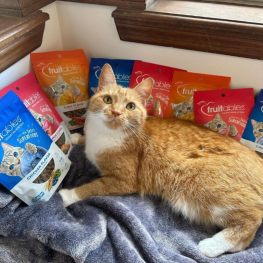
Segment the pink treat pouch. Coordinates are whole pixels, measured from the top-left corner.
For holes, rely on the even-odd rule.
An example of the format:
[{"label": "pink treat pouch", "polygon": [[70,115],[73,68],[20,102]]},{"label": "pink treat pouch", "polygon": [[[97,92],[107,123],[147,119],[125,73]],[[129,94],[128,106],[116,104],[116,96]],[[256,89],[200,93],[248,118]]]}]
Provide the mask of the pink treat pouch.
[{"label": "pink treat pouch", "polygon": [[45,95],[43,91],[37,82],[35,77],[33,73],[31,72],[8,86],[0,91],[0,98],[4,95],[10,90],[14,91],[19,97],[23,102],[38,123],[63,152],[67,156],[72,148],[72,144],[70,138],[70,133],[67,127],[61,117],[56,110],[52,104]]},{"label": "pink treat pouch", "polygon": [[130,84],[130,88],[134,88],[142,81],[147,78],[152,77],[154,80],[154,84],[151,95],[149,98],[146,106],[148,115],[158,117],[166,117],[168,104],[171,90],[171,86],[172,82],[173,74],[175,70],[181,70],[175,68],[149,63],[139,61],[135,61],[131,77]]},{"label": "pink treat pouch", "polygon": [[196,122],[214,131],[219,133],[233,138],[239,142],[245,129],[249,117],[251,112],[254,105],[254,95],[253,88],[246,88],[244,89],[222,90],[198,91],[194,92],[194,106],[195,122]]}]

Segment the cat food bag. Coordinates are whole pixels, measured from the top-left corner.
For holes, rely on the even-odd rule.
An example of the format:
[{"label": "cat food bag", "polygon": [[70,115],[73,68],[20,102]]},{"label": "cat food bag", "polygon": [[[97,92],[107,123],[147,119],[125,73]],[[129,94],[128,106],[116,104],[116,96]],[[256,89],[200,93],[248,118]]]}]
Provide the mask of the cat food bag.
[{"label": "cat food bag", "polygon": [[129,87],[130,80],[135,60],[108,59],[100,58],[91,58],[90,66],[89,79],[89,92],[91,96],[96,92],[98,85],[100,74],[103,66],[107,63],[111,66],[115,75],[116,80],[117,84],[122,86],[125,87]]},{"label": "cat food bag", "polygon": [[167,111],[167,117],[175,117],[186,120],[194,121],[194,112],[193,103],[194,99],[193,97],[194,91],[208,90],[227,89],[229,88],[231,78],[229,77],[220,76],[203,74],[187,72],[174,71],[172,83],[172,90],[170,94],[168,110]]},{"label": "cat food bag", "polygon": [[246,127],[244,132],[242,136],[241,143],[254,150],[258,153],[260,153],[261,158],[262,157],[263,151],[263,90],[261,90],[255,104],[250,116]]},{"label": "cat food bag", "polygon": [[172,79],[174,71],[183,71],[180,69],[174,68],[145,62],[135,61],[131,77],[130,88],[134,88],[141,82],[145,79],[151,77],[154,79],[154,84],[151,95],[149,98],[146,106],[147,110],[147,114],[150,116],[161,117],[165,117],[167,114],[168,103],[171,90]]},{"label": "cat food bag", "polygon": [[48,98],[56,109],[66,124],[69,130],[73,130],[84,126],[86,110],[88,103],[89,96],[88,93],[88,80],[89,68],[86,56],[83,50],[75,50],[71,51],[58,51],[39,53],[31,53],[31,59],[38,82]]},{"label": "cat food bag", "polygon": [[65,123],[52,104],[45,95],[37,82],[35,77],[33,73],[31,72],[0,91],[0,98],[10,90],[13,90],[20,98],[36,120],[39,124],[50,137],[66,155],[69,154],[72,148],[72,144],[70,138],[70,133]]},{"label": "cat food bag", "polygon": [[0,183],[27,204],[31,205],[37,202],[49,200],[69,170],[71,163],[69,159],[64,154],[41,127],[20,99],[13,91],[8,91],[0,100],[0,158],[1,162],[0,169]]},{"label": "cat food bag", "polygon": [[254,105],[254,93],[253,88],[243,88],[245,89],[222,90],[200,91],[194,91],[194,106],[195,122],[203,125],[214,131],[230,137],[240,141],[248,120],[251,112]]}]

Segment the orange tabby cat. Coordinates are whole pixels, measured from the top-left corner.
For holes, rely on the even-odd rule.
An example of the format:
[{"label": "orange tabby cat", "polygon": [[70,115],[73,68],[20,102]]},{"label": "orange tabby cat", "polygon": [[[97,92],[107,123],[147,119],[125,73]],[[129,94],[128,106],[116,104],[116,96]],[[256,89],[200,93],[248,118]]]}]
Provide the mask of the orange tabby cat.
[{"label": "orange tabby cat", "polygon": [[[106,64],[103,68],[100,78],[97,93],[91,98],[87,116],[87,123],[85,132],[86,156],[92,163],[98,167],[103,177],[94,181],[71,190],[64,189],[60,191],[65,206],[91,196],[102,195],[120,195],[138,193],[142,195],[151,194],[160,196],[171,204],[175,211],[179,211],[191,220],[209,225],[216,225],[224,229],[215,235],[200,242],[198,246],[200,251],[208,257],[215,257],[227,252],[234,252],[242,250],[249,245],[262,221],[263,211],[263,161],[256,153],[235,140],[211,131],[196,124],[174,118],[166,119],[147,117],[145,106],[147,100],[151,93],[153,79],[149,78],[140,83],[135,89],[126,89],[116,84],[114,74],[110,66]],[[73,141],[84,140],[78,133],[72,136]]]}]

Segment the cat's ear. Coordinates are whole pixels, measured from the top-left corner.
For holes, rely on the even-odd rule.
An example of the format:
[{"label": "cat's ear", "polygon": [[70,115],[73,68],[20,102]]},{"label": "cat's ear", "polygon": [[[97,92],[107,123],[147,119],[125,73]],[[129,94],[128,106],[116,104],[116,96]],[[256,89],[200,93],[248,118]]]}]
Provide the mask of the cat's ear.
[{"label": "cat's ear", "polygon": [[188,98],[187,101],[189,104],[193,104],[193,96],[192,96]]},{"label": "cat's ear", "polygon": [[258,122],[252,119],[251,120],[252,126],[255,127],[258,123]]},{"label": "cat's ear", "polygon": [[104,87],[114,84],[116,84],[116,81],[114,73],[111,66],[110,65],[106,63],[103,67],[101,71],[100,77],[99,79],[99,83],[96,94],[97,93],[103,90]]},{"label": "cat's ear", "polygon": [[222,120],[222,118],[220,114],[218,112],[215,117],[215,119],[220,120]]},{"label": "cat's ear", "polygon": [[1,144],[3,149],[5,150],[3,151],[6,151],[11,148],[14,147],[6,143],[2,142]]},{"label": "cat's ear", "polygon": [[58,77],[58,81],[64,81],[64,80],[61,74],[59,74]]},{"label": "cat's ear", "polygon": [[29,110],[31,113],[32,114],[36,114],[36,113],[33,109],[29,108]]},{"label": "cat's ear", "polygon": [[6,173],[6,169],[1,165],[0,166],[0,173]]},{"label": "cat's ear", "polygon": [[48,94],[53,95],[53,93],[51,87],[43,87],[44,92]]},{"label": "cat's ear", "polygon": [[97,94],[97,88],[92,87],[91,89],[95,95],[96,92]]},{"label": "cat's ear", "polygon": [[149,97],[150,97],[154,82],[153,78],[149,78],[145,79],[134,88],[140,95],[143,100],[145,105],[146,105],[147,102]]},{"label": "cat's ear", "polygon": [[172,109],[174,109],[176,106],[176,104],[172,103],[171,104]]}]

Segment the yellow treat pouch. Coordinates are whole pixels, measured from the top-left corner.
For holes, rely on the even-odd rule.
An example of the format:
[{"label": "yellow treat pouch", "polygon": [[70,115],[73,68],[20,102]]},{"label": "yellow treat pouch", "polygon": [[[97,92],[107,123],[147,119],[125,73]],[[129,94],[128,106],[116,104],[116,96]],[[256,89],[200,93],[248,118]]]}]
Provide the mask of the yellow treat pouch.
[{"label": "yellow treat pouch", "polygon": [[89,96],[88,91],[88,82],[89,66],[84,52],[81,48],[80,50],[66,51],[56,51],[40,53],[31,53],[31,59],[37,79],[39,84],[66,124],[69,130],[77,129],[84,126],[86,109],[87,108]]},{"label": "yellow treat pouch", "polygon": [[231,78],[229,77],[220,76],[203,74],[187,72],[178,71],[174,71],[172,83],[172,87],[170,95],[168,108],[167,113],[167,117],[176,117],[180,119],[189,120],[194,121],[194,108],[193,104],[194,98],[193,96],[195,91],[207,90],[228,89],[230,82]]}]

